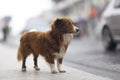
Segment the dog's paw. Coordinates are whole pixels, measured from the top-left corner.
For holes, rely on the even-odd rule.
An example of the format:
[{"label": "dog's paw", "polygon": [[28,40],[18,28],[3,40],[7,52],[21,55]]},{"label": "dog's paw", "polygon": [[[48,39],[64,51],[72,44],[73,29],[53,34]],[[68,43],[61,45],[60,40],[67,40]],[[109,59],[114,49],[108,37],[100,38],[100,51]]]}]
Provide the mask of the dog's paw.
[{"label": "dog's paw", "polygon": [[38,71],[41,69],[38,67],[34,66],[34,68],[37,72]]},{"label": "dog's paw", "polygon": [[63,70],[58,71],[61,73],[65,73],[67,71]]},{"label": "dog's paw", "polygon": [[26,72],[26,68],[22,68],[22,72]]},{"label": "dog's paw", "polygon": [[55,70],[51,72],[53,74],[57,74],[57,71]]}]

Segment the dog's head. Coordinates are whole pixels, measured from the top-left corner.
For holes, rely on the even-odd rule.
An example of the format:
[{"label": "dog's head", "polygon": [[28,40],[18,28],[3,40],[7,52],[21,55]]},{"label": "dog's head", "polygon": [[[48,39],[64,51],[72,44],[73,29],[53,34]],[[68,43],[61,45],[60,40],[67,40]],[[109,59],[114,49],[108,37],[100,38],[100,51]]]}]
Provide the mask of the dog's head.
[{"label": "dog's head", "polygon": [[71,19],[67,18],[58,18],[54,20],[51,27],[52,27],[52,30],[55,31],[65,34],[68,33],[77,33],[79,30],[80,29],[76,27]]}]

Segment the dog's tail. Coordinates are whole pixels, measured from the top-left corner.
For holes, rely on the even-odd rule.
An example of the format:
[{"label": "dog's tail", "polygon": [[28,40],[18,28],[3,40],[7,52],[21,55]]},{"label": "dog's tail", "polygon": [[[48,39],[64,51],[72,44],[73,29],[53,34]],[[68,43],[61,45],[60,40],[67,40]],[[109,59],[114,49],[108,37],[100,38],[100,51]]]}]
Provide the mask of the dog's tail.
[{"label": "dog's tail", "polygon": [[17,60],[20,61],[23,59],[22,56],[21,52],[21,48],[20,45],[18,49]]}]

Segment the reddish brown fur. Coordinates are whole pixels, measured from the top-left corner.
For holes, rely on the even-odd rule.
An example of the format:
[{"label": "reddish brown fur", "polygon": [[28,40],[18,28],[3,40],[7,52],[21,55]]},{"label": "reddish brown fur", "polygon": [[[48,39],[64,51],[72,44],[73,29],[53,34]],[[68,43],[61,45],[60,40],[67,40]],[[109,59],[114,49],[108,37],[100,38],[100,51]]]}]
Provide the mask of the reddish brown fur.
[{"label": "reddish brown fur", "polygon": [[[22,54],[22,55],[27,57],[29,55],[32,53],[32,54],[37,55],[41,54],[42,56],[50,58],[48,57],[53,55],[51,54],[53,53],[61,51],[60,50],[60,46],[62,45],[63,41],[62,35],[52,35],[52,33],[50,32],[45,33],[43,32],[29,32],[25,34],[24,34],[21,39],[20,42],[21,40],[20,48],[19,49],[21,50],[19,50]],[[54,37],[51,37],[52,36]]]},{"label": "reddish brown fur", "polygon": [[60,48],[61,46],[65,46],[66,51],[67,50],[68,44],[66,45],[62,44],[64,43],[63,36],[65,34],[69,33],[73,33],[74,31],[73,27],[73,23],[70,19],[66,18],[62,18],[54,20],[51,26],[53,28],[50,31],[46,32],[28,32],[22,35],[21,39],[20,40],[20,44],[18,52],[18,59],[19,61],[22,60],[31,54],[35,55],[33,56],[38,56],[39,54],[43,56],[44,58],[45,56],[46,61],[50,63],[54,63],[53,60],[55,57],[56,56],[52,54],[55,53],[61,54],[58,52],[60,52]]}]

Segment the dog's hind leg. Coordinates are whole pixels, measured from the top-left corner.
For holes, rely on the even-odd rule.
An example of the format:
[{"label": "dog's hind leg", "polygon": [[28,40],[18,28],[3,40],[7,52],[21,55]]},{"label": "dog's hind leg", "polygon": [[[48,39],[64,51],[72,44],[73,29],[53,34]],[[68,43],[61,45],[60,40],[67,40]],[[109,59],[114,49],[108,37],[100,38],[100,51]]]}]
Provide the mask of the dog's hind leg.
[{"label": "dog's hind leg", "polygon": [[34,69],[37,71],[41,70],[40,69],[38,66],[37,61],[38,55],[33,54],[34,58],[33,61],[34,59]]},{"label": "dog's hind leg", "polygon": [[25,47],[27,48],[25,48],[23,50],[23,47],[21,51],[23,52],[21,53],[23,58],[22,65],[22,71],[25,72],[26,70],[26,58],[30,55],[30,51],[29,48]]},{"label": "dog's hind leg", "polygon": [[63,70],[62,71],[61,65],[62,67],[63,58],[59,58],[57,59],[57,63],[58,71],[61,73],[65,73],[67,71]]},{"label": "dog's hind leg", "polygon": [[22,67],[22,71],[25,72],[26,70],[26,57],[23,57]]}]

